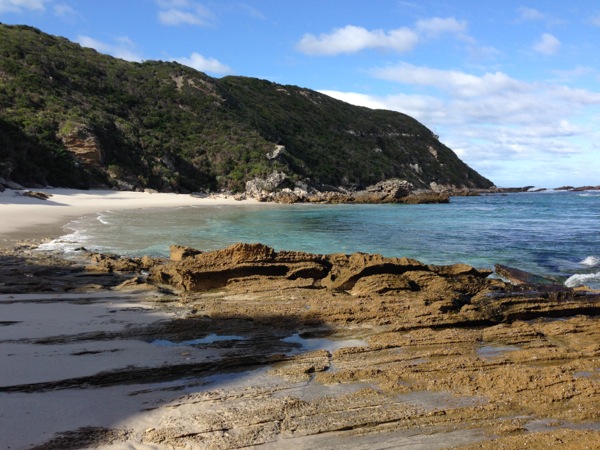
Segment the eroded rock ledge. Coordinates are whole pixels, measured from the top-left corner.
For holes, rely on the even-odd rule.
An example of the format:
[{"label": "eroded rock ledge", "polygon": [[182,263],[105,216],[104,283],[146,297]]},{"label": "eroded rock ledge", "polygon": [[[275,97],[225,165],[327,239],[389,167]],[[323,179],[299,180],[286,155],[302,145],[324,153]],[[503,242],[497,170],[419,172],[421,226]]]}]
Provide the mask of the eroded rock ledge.
[{"label": "eroded rock ledge", "polygon": [[[93,255],[94,264],[87,268],[98,271],[126,271],[149,270],[148,282],[166,284],[186,293],[192,293],[227,288],[242,288],[247,292],[303,288],[310,295],[318,295],[322,302],[323,311],[336,302],[334,298],[355,297],[369,299],[361,311],[361,319],[376,322],[391,321],[400,329],[428,327],[471,326],[548,317],[557,317],[576,314],[600,314],[600,293],[572,289],[559,284],[522,283],[514,284],[489,276],[494,272],[488,269],[478,269],[465,264],[443,266],[427,265],[410,258],[390,258],[362,253],[321,255],[294,251],[277,251],[265,245],[240,243],[220,250],[205,252],[187,247],[172,246],[170,259],[124,258],[108,255]],[[356,320],[356,311],[340,308],[335,314],[338,321],[349,322]],[[396,315],[380,315],[381,304],[396,311]],[[327,311],[328,321],[332,316],[331,311]]]}]

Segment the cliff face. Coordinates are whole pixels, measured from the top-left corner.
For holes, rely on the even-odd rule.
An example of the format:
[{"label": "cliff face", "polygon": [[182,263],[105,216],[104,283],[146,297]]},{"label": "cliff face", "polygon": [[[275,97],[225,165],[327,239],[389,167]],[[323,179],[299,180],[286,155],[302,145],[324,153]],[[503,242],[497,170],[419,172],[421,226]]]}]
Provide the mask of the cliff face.
[{"label": "cliff face", "polygon": [[279,187],[360,188],[391,178],[406,180],[419,189],[437,185],[487,189],[492,183],[467,166],[428,129],[417,121],[401,113],[356,107],[307,89],[243,77],[213,78],[177,63],[155,62],[131,63],[110,57],[30,27],[0,25],[0,175],[26,185],[49,184],[68,187],[108,187],[153,188],[166,191],[243,190],[249,180],[265,178],[274,173],[286,175]]}]

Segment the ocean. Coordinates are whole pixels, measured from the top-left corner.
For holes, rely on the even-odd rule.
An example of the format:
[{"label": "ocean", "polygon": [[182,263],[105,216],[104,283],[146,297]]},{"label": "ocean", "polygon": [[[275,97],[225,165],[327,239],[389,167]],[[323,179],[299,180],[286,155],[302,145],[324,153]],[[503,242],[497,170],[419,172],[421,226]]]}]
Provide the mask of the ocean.
[{"label": "ocean", "polygon": [[92,250],[132,256],[167,256],[171,244],[190,246],[206,251],[221,248],[237,242],[259,242],[273,247],[277,250],[296,250],[317,253],[349,253],[356,252],[379,253],[385,256],[407,256],[429,264],[467,263],[476,267],[492,268],[498,263],[541,275],[558,277],[569,286],[584,284],[600,290],[600,191],[580,192],[546,191],[539,193],[499,194],[474,197],[452,197],[449,204],[419,205],[328,205],[306,204],[284,205],[266,204],[226,206],[203,206],[182,208],[109,211],[76,219],[65,226],[65,235],[42,247],[69,252],[80,246]]}]

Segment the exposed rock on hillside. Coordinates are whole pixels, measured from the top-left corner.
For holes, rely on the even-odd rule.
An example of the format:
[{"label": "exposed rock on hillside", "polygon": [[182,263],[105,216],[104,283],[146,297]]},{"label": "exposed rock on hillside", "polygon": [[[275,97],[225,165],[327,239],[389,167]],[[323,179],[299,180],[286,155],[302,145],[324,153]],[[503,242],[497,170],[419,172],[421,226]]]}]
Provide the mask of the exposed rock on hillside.
[{"label": "exposed rock on hillside", "polygon": [[74,158],[89,169],[97,169],[102,167],[103,160],[102,155],[102,148],[97,138],[89,128],[76,124],[68,124],[63,126],[63,131],[59,136],[66,149],[73,154]]}]

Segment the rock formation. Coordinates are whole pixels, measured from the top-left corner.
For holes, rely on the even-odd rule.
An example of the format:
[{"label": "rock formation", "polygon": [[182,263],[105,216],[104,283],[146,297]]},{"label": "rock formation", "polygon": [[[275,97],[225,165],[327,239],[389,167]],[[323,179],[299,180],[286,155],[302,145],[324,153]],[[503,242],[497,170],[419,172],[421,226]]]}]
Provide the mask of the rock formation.
[{"label": "rock formation", "polygon": [[282,173],[274,173],[265,179],[256,178],[246,184],[245,197],[257,199],[262,202],[274,202],[287,204],[294,203],[324,203],[331,204],[348,203],[371,204],[394,203],[416,204],[429,203],[449,203],[450,192],[438,192],[431,190],[416,190],[412,183],[405,180],[395,179],[388,179],[362,189],[353,189],[325,187],[321,190],[314,188],[308,189],[307,184],[297,183],[294,189],[281,186],[291,181]]},{"label": "rock formation", "polygon": [[[488,276],[494,272],[487,269],[477,269],[465,264],[443,266],[427,265],[409,258],[389,258],[361,253],[322,255],[291,251],[278,251],[261,244],[236,244],[221,250],[202,252],[188,247],[172,246],[170,260],[143,258],[123,258],[108,255],[93,255],[90,269],[104,272],[149,270],[149,282],[166,284],[187,293],[201,292],[244,285],[250,291],[267,289],[271,286],[308,289],[312,292],[320,292],[319,297],[324,300],[340,294],[369,299],[375,304],[393,301],[395,310],[409,312],[393,319],[398,328],[405,329],[427,326],[470,326],[519,320],[531,320],[539,317],[571,315],[578,311],[584,314],[600,314],[600,293],[568,288],[559,284],[549,284],[549,279],[543,279],[543,284],[537,283],[540,278],[529,273],[529,280],[520,280],[517,285]],[[526,272],[499,266],[501,274]],[[344,307],[336,314],[343,321],[353,319],[343,314]]]},{"label": "rock formation", "polygon": [[[101,444],[127,447],[254,448],[412,447],[433,448],[526,448],[538,446],[572,449],[599,448],[600,350],[600,293],[566,288],[552,283],[539,284],[515,269],[502,267],[498,270],[515,278],[516,285],[491,276],[493,271],[462,264],[431,266],[409,258],[389,258],[361,253],[325,255],[276,250],[260,244],[238,244],[209,252],[173,245],[169,259],[123,257],[80,252],[86,266],[22,247],[0,252],[0,293],[9,309],[20,293],[41,292],[39,301],[81,304],[112,322],[106,330],[60,332],[41,338],[32,337],[6,342],[15,351],[66,352],[70,358],[85,358],[86,366],[98,360],[99,370],[76,375],[63,374],[34,382],[0,385],[0,395],[56,396],[110,392],[129,396],[127,402],[139,401],[141,421],[132,420],[127,409],[128,429],[107,427],[104,422],[60,432],[37,448],[81,448]],[[134,302],[174,316],[145,325],[113,327],[121,318],[116,304],[107,305],[110,315],[96,301],[114,301],[113,295],[127,295],[126,312]],[[109,371],[102,368],[109,353],[94,355],[100,347],[123,354],[125,346],[135,344],[145,352],[142,366],[127,361]],[[18,321],[4,320],[0,326],[19,327]],[[150,343],[159,340],[173,345],[164,349]],[[209,335],[231,339],[212,342]]]},{"label": "rock formation", "polygon": [[83,165],[90,169],[98,169],[102,167],[103,163],[103,158],[102,149],[97,137],[87,126],[80,124],[76,124],[69,122],[63,126],[58,136],[61,140],[65,147],[74,157],[78,161]]}]

